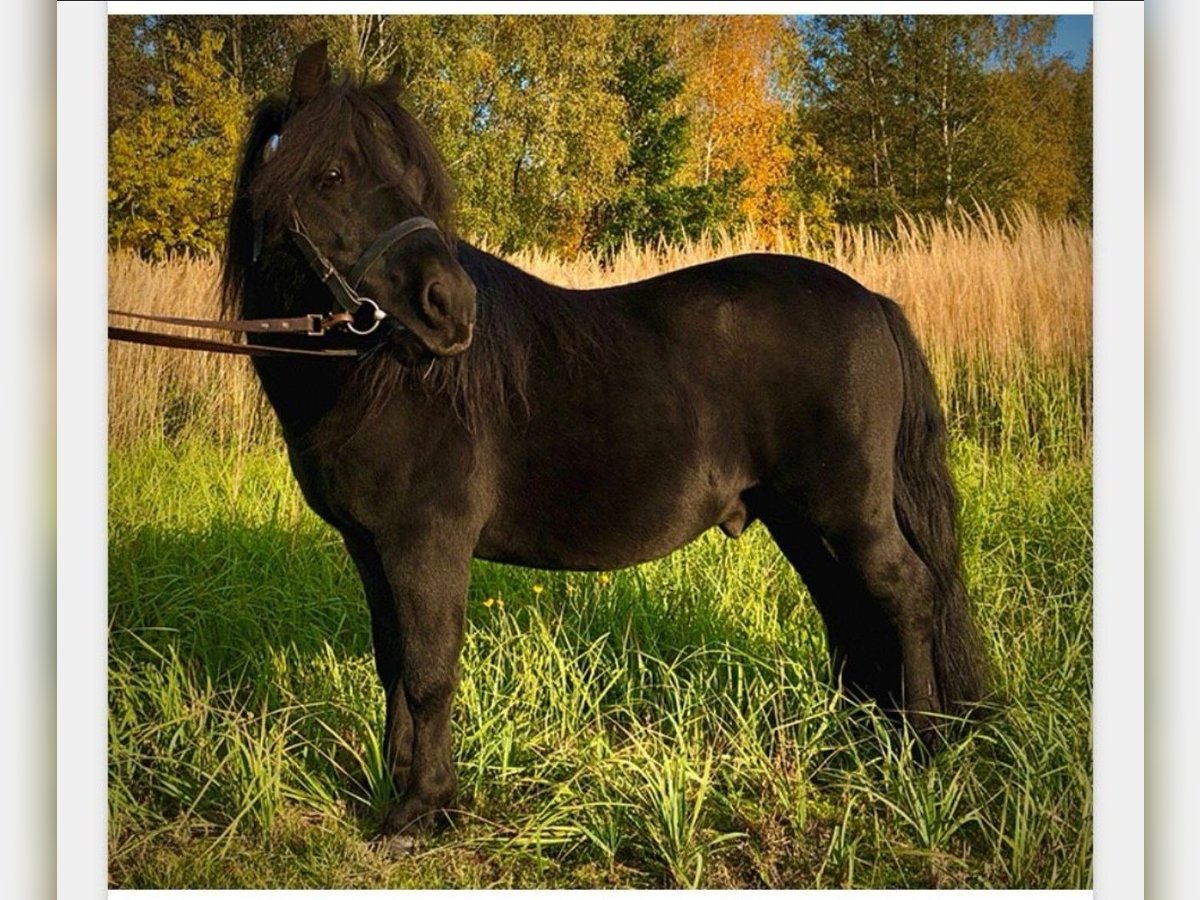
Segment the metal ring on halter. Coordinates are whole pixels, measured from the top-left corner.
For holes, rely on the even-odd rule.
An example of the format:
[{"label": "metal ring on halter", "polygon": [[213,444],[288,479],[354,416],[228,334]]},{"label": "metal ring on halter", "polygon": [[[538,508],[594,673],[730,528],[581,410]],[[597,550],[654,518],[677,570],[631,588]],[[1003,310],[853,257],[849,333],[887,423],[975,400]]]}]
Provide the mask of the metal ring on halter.
[{"label": "metal ring on halter", "polygon": [[358,301],[360,305],[353,315],[357,316],[362,310],[362,306],[369,304],[374,310],[371,314],[372,320],[369,328],[363,329],[357,328],[352,320],[346,323],[348,329],[352,332],[359,335],[366,335],[370,334],[376,330],[381,322],[388,315],[381,310],[376,302],[369,298],[359,296]]}]

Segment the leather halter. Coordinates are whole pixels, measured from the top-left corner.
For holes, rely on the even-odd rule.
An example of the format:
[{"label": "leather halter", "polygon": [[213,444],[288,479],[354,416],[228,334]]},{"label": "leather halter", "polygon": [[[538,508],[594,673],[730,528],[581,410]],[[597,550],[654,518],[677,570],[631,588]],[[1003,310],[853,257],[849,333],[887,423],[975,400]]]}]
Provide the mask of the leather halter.
[{"label": "leather halter", "polygon": [[[361,254],[348,276],[344,276],[311,240],[295,205],[291,207],[292,223],[289,230],[306,261],[330,291],[341,310],[290,318],[224,320],[209,320],[144,314],[110,310],[109,315],[208,329],[247,333],[300,335],[322,337],[333,329],[343,327],[357,335],[367,335],[375,331],[387,315],[374,300],[358,293],[358,287],[368,271],[393,245],[414,233],[428,229],[440,233],[438,226],[430,219],[418,216],[406,219],[386,230]],[[357,357],[361,351],[356,349],[326,348],[312,350],[256,344],[239,344],[109,326],[109,339],[158,346],[256,356]],[[404,330],[404,326],[394,321],[392,328]]]}]

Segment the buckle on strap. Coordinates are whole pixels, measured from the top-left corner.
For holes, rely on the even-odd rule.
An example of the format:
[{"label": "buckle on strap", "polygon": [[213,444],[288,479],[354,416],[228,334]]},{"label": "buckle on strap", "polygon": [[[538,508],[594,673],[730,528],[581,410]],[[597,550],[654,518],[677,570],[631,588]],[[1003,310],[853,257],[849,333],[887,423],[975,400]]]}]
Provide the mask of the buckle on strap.
[{"label": "buckle on strap", "polygon": [[309,336],[324,336],[329,330],[343,325],[348,327],[352,326],[354,320],[352,312],[338,311],[324,314],[313,313],[308,315],[308,329],[306,333]]}]

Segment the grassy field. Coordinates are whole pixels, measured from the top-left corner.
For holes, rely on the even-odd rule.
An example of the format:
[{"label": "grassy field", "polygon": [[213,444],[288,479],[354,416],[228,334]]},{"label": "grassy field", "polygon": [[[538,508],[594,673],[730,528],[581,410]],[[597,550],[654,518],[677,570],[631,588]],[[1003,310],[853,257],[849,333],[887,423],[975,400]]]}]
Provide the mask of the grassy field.
[{"label": "grassy field", "polygon": [[[803,587],[759,525],[735,542],[713,533],[667,559],[612,574],[547,573],[477,563],[469,599],[469,625],[454,721],[463,810],[456,826],[404,854],[372,841],[386,798],[378,741],[383,713],[360,586],[336,536],[305,508],[243,360],[116,346],[110,358],[109,862],[111,883],[122,887],[657,887],[1090,887],[1092,862],[1091,695],[1090,236],[1082,229],[1020,217],[1002,223],[988,217],[947,227],[906,222],[890,238],[848,229],[832,247],[772,246],[826,259],[902,302],[926,344],[951,414],[967,579],[997,663],[1007,703],[1002,714],[952,744],[928,766],[913,761],[906,737],[872,708],[851,704],[830,689],[822,630]],[[213,264],[188,261],[153,267],[117,255],[109,266],[113,307],[211,312]],[[674,250],[625,250],[610,265],[527,256],[516,261],[561,284],[621,281],[751,246],[739,238]]]}]

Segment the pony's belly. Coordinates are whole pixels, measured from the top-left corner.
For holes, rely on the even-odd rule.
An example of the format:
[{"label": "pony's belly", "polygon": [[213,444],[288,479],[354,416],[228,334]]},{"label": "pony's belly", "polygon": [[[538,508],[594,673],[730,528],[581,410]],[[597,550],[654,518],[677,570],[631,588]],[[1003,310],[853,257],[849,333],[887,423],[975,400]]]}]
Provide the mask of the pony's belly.
[{"label": "pony's belly", "polygon": [[687,502],[665,505],[652,503],[620,505],[606,504],[601,510],[581,504],[564,504],[556,515],[527,517],[519,522],[499,519],[484,529],[475,556],[492,561],[538,568],[590,571],[618,569],[661,558],[696,539],[705,531],[717,525],[730,537],[738,537],[752,518],[738,492],[730,491],[692,498]]},{"label": "pony's belly", "polygon": [[696,539],[709,525],[672,540],[647,541],[643,542],[605,536],[589,545],[543,538],[526,542],[497,542],[484,539],[474,553],[477,558],[506,564],[550,570],[601,571],[620,569],[661,558]]}]

